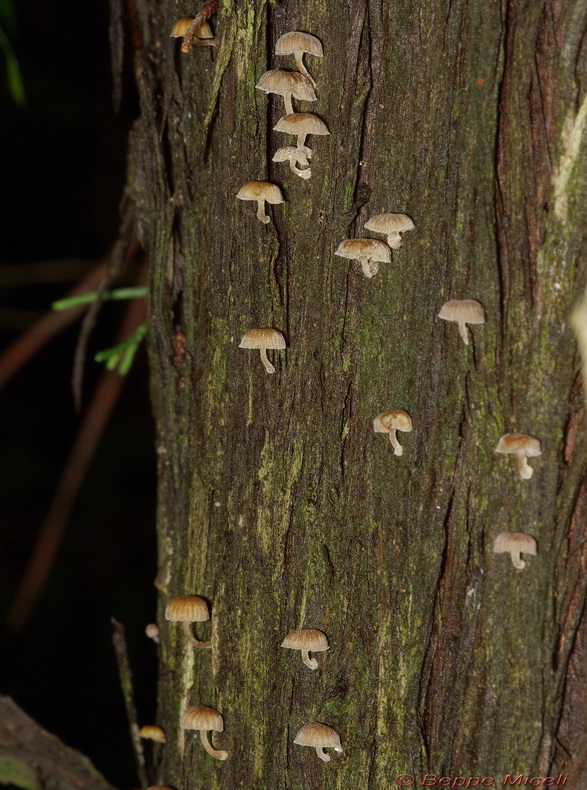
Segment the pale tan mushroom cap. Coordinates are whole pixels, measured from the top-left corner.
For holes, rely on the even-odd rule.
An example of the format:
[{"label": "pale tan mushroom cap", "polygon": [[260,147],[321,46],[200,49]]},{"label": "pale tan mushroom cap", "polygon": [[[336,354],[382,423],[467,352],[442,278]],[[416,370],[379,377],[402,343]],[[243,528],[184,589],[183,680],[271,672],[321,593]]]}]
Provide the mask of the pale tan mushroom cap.
[{"label": "pale tan mushroom cap", "polygon": [[326,636],[322,631],[311,629],[295,630],[290,632],[281,643],[281,647],[286,648],[300,650],[304,650],[312,652],[321,652],[329,649],[329,644]]},{"label": "pale tan mushroom cap", "polygon": [[384,213],[372,217],[366,222],[364,227],[368,230],[378,233],[387,234],[412,230],[415,226],[411,218],[404,214]]},{"label": "pale tan mushroom cap", "polygon": [[483,307],[477,300],[450,300],[443,305],[438,315],[438,317],[444,320],[472,324],[485,324],[485,312]]},{"label": "pale tan mushroom cap", "polygon": [[291,94],[295,98],[302,101],[316,101],[317,99],[312,83],[306,76],[298,72],[292,72],[277,70],[270,70],[262,75],[255,87],[268,93],[275,93],[283,96]]},{"label": "pale tan mushroom cap", "polygon": [[184,37],[188,29],[193,22],[195,17],[185,17],[177,20],[174,24],[171,32],[170,37]]},{"label": "pale tan mushroom cap", "polygon": [[354,260],[373,260],[381,262],[391,262],[391,255],[389,247],[381,241],[370,239],[349,239],[340,243],[334,254],[338,256]]},{"label": "pale tan mushroom cap", "polygon": [[289,55],[298,52],[305,52],[314,56],[323,57],[323,49],[322,44],[318,38],[310,34],[297,31],[294,31],[283,34],[276,42],[275,51],[275,55]]},{"label": "pale tan mushroom cap", "polygon": [[199,706],[195,707],[188,707],[185,711],[181,720],[181,726],[185,729],[213,731],[222,732],[224,728],[223,719],[220,713],[216,710],[210,707],[204,706]]},{"label": "pale tan mushroom cap", "polygon": [[496,538],[494,544],[494,553],[503,553],[520,552],[532,555],[537,555],[537,544],[535,539],[530,535],[523,533],[504,532],[499,534]]},{"label": "pale tan mushroom cap", "polygon": [[239,347],[247,349],[276,349],[280,350],[286,348],[285,339],[280,331],[270,328],[261,328],[247,331],[240,342]]},{"label": "pale tan mushroom cap", "polygon": [[278,186],[270,182],[258,181],[252,181],[244,184],[237,194],[237,198],[243,200],[264,200],[271,204],[280,204],[284,202],[281,191]]},{"label": "pale tan mushroom cap", "polygon": [[139,736],[144,739],[148,739],[157,742],[162,743],[166,743],[166,737],[164,732],[162,728],[158,726],[154,725],[146,725],[141,728],[139,732]]},{"label": "pale tan mushroom cap", "polygon": [[388,433],[393,430],[398,430],[402,432],[412,432],[412,420],[408,413],[403,410],[389,410],[378,415],[373,422],[373,427],[375,432],[383,432]]},{"label": "pale tan mushroom cap", "polygon": [[540,441],[535,437],[528,435],[517,433],[509,433],[501,437],[495,450],[496,453],[511,454],[523,453],[527,457],[531,457],[540,456],[542,453]]},{"label": "pale tan mushroom cap", "polygon": [[165,618],[170,621],[175,622],[202,622],[210,619],[208,607],[206,601],[198,596],[177,596],[169,599],[165,612]]},{"label": "pale tan mushroom cap", "polygon": [[321,119],[312,113],[292,113],[281,118],[273,128],[276,131],[297,135],[305,134],[310,135],[330,135],[329,130]]},{"label": "pale tan mushroom cap", "polygon": [[294,146],[286,146],[278,149],[275,153],[272,159],[273,162],[294,161],[305,166],[310,164],[309,163],[306,153],[300,149]]},{"label": "pale tan mushroom cap", "polygon": [[342,751],[341,743],[339,734],[332,728],[324,724],[318,723],[312,723],[301,728],[296,735],[294,741],[296,745],[326,748],[333,748]]}]

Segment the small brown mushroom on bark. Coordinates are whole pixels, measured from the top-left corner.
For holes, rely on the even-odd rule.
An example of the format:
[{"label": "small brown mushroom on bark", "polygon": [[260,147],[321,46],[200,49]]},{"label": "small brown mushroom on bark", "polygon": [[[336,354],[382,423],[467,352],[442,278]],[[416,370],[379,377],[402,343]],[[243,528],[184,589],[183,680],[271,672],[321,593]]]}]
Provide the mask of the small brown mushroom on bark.
[{"label": "small brown mushroom on bark", "polygon": [[292,72],[277,70],[271,70],[263,74],[255,87],[267,93],[272,93],[280,95],[284,98],[286,115],[294,113],[292,101],[292,97],[299,100],[312,102],[317,100],[313,85],[309,78],[304,75],[297,72]]},{"label": "small brown mushroom on bark", "polygon": [[151,740],[158,743],[166,743],[166,737],[164,732],[162,728],[158,726],[154,725],[146,725],[141,728],[139,732],[139,736],[144,739]]},{"label": "small brown mushroom on bark", "polygon": [[313,35],[297,31],[294,31],[283,34],[276,42],[275,51],[275,55],[294,55],[298,70],[309,79],[314,87],[316,87],[316,82],[308,71],[303,61],[303,57],[305,53],[322,58],[323,56],[323,49],[321,41]]},{"label": "small brown mushroom on bark", "polygon": [[312,670],[318,669],[318,663],[316,659],[310,658],[309,652],[321,652],[329,650],[329,644],[326,636],[322,631],[311,629],[291,631],[285,638],[281,644],[282,647],[301,651],[304,664]]},{"label": "small brown mushroom on bark", "polygon": [[387,243],[391,249],[399,249],[403,243],[401,232],[408,231],[415,228],[414,223],[410,217],[404,214],[385,213],[371,217],[365,224],[365,229],[387,236]]},{"label": "small brown mushroom on bark", "polygon": [[516,458],[517,469],[521,479],[528,480],[532,478],[534,470],[527,462],[527,458],[540,456],[542,453],[540,441],[535,437],[528,435],[517,433],[508,433],[501,437],[495,450],[496,453],[505,454],[514,454]]},{"label": "small brown mushroom on bark", "polygon": [[330,756],[324,752],[324,748],[333,748],[341,754],[343,750],[341,744],[340,737],[337,731],[327,725],[320,723],[313,723],[304,726],[299,730],[295,737],[294,742],[296,745],[307,746],[315,748],[318,757],[325,762],[330,762]]},{"label": "small brown mushroom on bark", "polygon": [[[277,149],[271,161],[280,162],[289,161],[289,165],[291,172],[304,179],[309,179],[311,176],[311,170],[309,167],[309,158],[304,150],[293,146],[288,146]],[[296,167],[297,162],[308,169],[301,170]]]},{"label": "small brown mushroom on bark", "polygon": [[494,553],[510,553],[513,565],[518,569],[524,569],[526,565],[525,561],[521,559],[521,553],[537,556],[537,547],[536,540],[530,535],[523,533],[504,532],[497,536],[494,543]]},{"label": "small brown mushroom on bark", "polygon": [[206,751],[213,757],[220,760],[227,760],[230,754],[225,750],[217,750],[212,747],[208,739],[208,731],[222,732],[224,728],[224,724],[221,714],[216,710],[210,707],[204,706],[199,706],[195,707],[188,707],[182,716],[181,725],[184,729],[198,730],[202,744]]},{"label": "small brown mushroom on bark", "polygon": [[317,116],[311,113],[293,113],[282,117],[273,128],[276,131],[297,136],[297,148],[303,151],[310,159],[312,155],[312,150],[305,145],[307,135],[329,135],[330,133],[323,121]]},{"label": "small brown mushroom on bark", "polygon": [[391,262],[391,254],[387,245],[380,241],[369,239],[349,239],[340,243],[334,254],[341,257],[353,260],[359,260],[363,273],[367,278],[371,278],[378,272],[380,262]]},{"label": "small brown mushroom on bark", "polygon": [[192,645],[197,648],[211,648],[211,641],[202,642],[194,638],[190,630],[190,624],[197,622],[203,622],[210,619],[209,611],[206,601],[198,596],[192,595],[187,596],[177,596],[170,598],[167,604],[165,612],[165,618],[171,622],[180,622],[185,636]]},{"label": "small brown mushroom on bark", "polygon": [[260,349],[261,359],[267,373],[271,374],[275,372],[275,368],[268,359],[267,354],[267,350],[282,350],[286,348],[285,339],[280,331],[270,328],[255,329],[248,330],[243,337],[239,345],[240,348],[249,349]]},{"label": "small brown mushroom on bark", "polygon": [[390,441],[393,447],[395,455],[399,456],[403,455],[403,448],[399,443],[397,438],[396,431],[407,432],[412,432],[412,421],[408,413],[400,409],[383,412],[374,419],[373,426],[375,432],[388,433]]},{"label": "small brown mushroom on bark", "polygon": [[477,300],[450,300],[443,305],[438,315],[442,320],[457,322],[460,334],[465,344],[469,346],[469,337],[467,328],[467,324],[476,324],[480,325],[485,323],[485,312],[483,307]]},{"label": "small brown mushroom on bark", "polygon": [[257,215],[258,219],[265,224],[270,223],[270,218],[265,212],[265,202],[275,206],[284,203],[281,191],[278,186],[269,182],[257,181],[252,181],[244,184],[238,192],[236,197],[241,200],[248,201],[256,201],[258,206]]},{"label": "small brown mushroom on bark", "polygon": [[[192,39],[191,43],[201,46],[216,46],[217,42],[207,21],[204,21],[197,30],[197,35]],[[190,29],[195,20],[195,17],[184,17],[176,21],[172,29],[170,37],[184,38]]]}]

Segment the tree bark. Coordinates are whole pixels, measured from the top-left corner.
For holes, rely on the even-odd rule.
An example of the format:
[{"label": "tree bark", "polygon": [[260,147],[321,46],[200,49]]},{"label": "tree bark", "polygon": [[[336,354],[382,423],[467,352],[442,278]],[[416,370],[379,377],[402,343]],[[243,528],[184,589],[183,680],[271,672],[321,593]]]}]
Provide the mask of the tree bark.
[{"label": "tree bark", "polygon": [[[391,788],[399,774],[494,777],[566,774],[579,739],[579,684],[568,671],[570,658],[586,641],[574,639],[585,604],[587,557],[583,402],[576,345],[567,319],[586,282],[586,64],[587,0],[429,0],[425,2],[224,0],[212,22],[219,46],[182,55],[169,33],[178,13],[175,3],[138,0],[134,40],[141,113],[131,135],[129,182],[137,208],[139,233],[150,259],[149,338],[159,471],[160,626],[162,630],[159,717],[168,739],[157,781],[183,788]],[[294,67],[294,59],[272,55],[277,37],[290,29],[308,31],[322,40],[325,59],[306,57],[317,86],[317,103],[294,102],[296,110],[316,112],[328,125],[330,137],[310,137],[312,178],[304,182],[271,156],[292,139],[271,131],[282,113],[282,100],[254,89],[264,70]],[[367,218],[386,211],[407,213],[417,226],[373,279],[333,253],[342,239],[363,236]],[[169,595],[203,595],[211,605],[212,625],[198,624],[198,639],[212,638],[212,651],[195,651],[162,613]],[[214,761],[179,723],[187,705],[208,705],[222,712],[225,730],[212,738],[215,747],[231,752],[227,762]],[[499,437],[509,430],[530,433],[543,442],[532,480],[520,481],[512,458],[493,453]],[[471,327],[471,345],[465,348],[454,325],[435,318],[448,299],[477,299],[486,307],[487,324]],[[314,673],[280,643],[291,629],[320,628],[330,641]],[[298,728],[319,721],[338,730],[344,751],[323,764],[313,751],[293,744]],[[285,334],[287,351],[272,352],[277,372],[267,376],[256,353],[237,348],[244,332],[270,326]],[[271,224],[259,223],[254,205],[234,199],[241,185],[263,179],[280,185],[286,202],[270,208]],[[491,549],[501,531],[530,533],[539,550],[522,572]],[[372,418],[393,407],[410,413],[414,432],[399,435],[405,454],[396,458],[386,436],[373,433]]]}]

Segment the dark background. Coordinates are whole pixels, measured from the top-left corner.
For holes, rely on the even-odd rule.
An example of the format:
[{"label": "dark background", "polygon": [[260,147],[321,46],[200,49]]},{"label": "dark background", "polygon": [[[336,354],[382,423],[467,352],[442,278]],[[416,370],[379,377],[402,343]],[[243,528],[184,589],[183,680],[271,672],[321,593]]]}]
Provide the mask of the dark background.
[{"label": "dark background", "polygon": [[[126,624],[129,650],[135,676],[140,723],[152,723],[155,714],[156,645],[144,635],[145,625],[155,619],[155,467],[153,430],[148,401],[148,377],[143,348],[138,355],[74,507],[52,575],[25,629],[8,629],[4,622],[81,421],[73,406],[70,383],[73,354],[80,322],[49,343],[0,393],[0,476],[1,484],[0,575],[0,687],[43,726],[88,755],[112,783],[122,788],[138,787],[111,639],[110,616]],[[27,104],[17,108],[7,87],[4,58],[0,56],[1,151],[0,338],[2,350],[7,349],[27,326],[75,283],[40,284],[26,280],[7,283],[1,272],[43,261],[72,258],[79,261],[80,277],[110,250],[118,232],[118,206],[124,181],[126,135],[138,108],[129,77],[125,82],[121,113],[113,113],[108,36],[108,3],[17,1],[17,27],[10,35],[24,78]],[[125,306],[108,304],[101,313],[90,346],[84,384],[86,405],[102,371],[92,358],[96,351],[114,344]]]}]

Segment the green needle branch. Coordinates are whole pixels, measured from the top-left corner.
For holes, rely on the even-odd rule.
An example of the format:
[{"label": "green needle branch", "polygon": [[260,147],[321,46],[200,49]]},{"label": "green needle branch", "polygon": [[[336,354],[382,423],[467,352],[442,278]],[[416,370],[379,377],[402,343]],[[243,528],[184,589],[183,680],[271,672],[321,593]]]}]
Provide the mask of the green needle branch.
[{"label": "green needle branch", "polygon": [[[52,309],[58,311],[64,310],[78,306],[92,304],[98,296],[98,292],[90,292],[69,297],[55,301],[52,305]],[[128,287],[113,290],[105,293],[102,297],[103,301],[112,300],[117,301],[138,298],[146,298],[148,291],[147,287]]]}]

